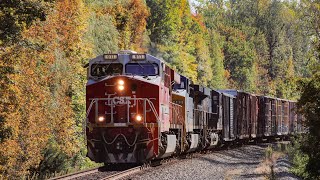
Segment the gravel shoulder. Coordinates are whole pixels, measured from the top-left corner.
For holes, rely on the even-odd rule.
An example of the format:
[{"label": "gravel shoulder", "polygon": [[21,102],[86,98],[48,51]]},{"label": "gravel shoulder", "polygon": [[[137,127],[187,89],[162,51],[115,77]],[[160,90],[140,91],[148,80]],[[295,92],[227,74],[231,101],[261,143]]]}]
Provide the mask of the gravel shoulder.
[{"label": "gravel shoulder", "polygon": [[[126,178],[135,180],[142,179],[166,179],[170,180],[175,179],[188,179],[192,180],[201,179],[252,179],[268,179],[270,176],[270,169],[265,159],[265,150],[268,145],[266,143],[261,145],[249,145],[238,148],[226,150],[217,151],[202,155],[196,158],[186,159],[173,163],[166,164],[158,167],[144,170],[138,173]],[[275,179],[289,180],[300,179],[289,172],[290,164],[286,157],[280,157],[275,164],[274,169]]]},{"label": "gravel shoulder", "polygon": [[302,179],[300,178],[299,178],[293,174],[289,172],[289,170],[292,165],[293,164],[289,161],[287,156],[284,157],[280,158],[279,158],[275,166],[275,175],[277,179],[282,180],[289,180]]}]

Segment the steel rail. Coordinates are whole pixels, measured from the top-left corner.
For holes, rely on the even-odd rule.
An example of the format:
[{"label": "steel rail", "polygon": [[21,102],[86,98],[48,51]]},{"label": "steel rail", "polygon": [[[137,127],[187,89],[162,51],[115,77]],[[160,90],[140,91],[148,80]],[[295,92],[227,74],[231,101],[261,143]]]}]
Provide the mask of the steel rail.
[{"label": "steel rail", "polygon": [[96,167],[98,168],[94,168],[80,171],[77,172],[64,175],[48,179],[51,180],[61,180],[59,179],[67,180],[75,178],[80,177],[91,174],[99,172],[99,168],[101,167]]},{"label": "steel rail", "polygon": [[138,172],[142,170],[142,168],[140,165],[139,167],[135,167],[130,169],[119,172],[120,173],[113,174],[109,176],[105,177],[99,180],[114,180],[119,179],[124,177]]}]

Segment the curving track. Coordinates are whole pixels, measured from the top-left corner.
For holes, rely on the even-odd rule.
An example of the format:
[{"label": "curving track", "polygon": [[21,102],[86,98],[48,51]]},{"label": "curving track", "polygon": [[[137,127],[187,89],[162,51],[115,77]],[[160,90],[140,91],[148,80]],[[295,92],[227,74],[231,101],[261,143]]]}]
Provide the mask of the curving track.
[{"label": "curving track", "polygon": [[[228,146],[210,151],[204,151],[191,154],[185,157],[173,158],[155,162],[152,164],[142,166],[128,167],[120,166],[122,167],[107,166],[80,172],[55,178],[53,179],[64,179],[87,180],[93,180],[100,179],[98,180],[119,179],[136,179],[152,179],[156,178],[165,179],[164,175],[174,179],[186,177],[193,179],[194,172],[199,172],[203,171],[203,169],[207,169],[207,167],[194,166],[193,162],[199,165],[198,162],[211,162],[210,167],[215,166],[216,176],[210,175],[210,177],[225,178],[224,172],[230,172],[234,173],[234,168],[239,168],[243,173],[240,178],[245,177],[248,172],[243,170],[243,168],[253,168],[248,166],[259,164],[259,162],[264,156],[264,149],[269,145],[278,143],[264,143],[257,145],[248,145],[242,146],[240,145]],[[181,174],[180,170],[183,172],[193,172],[190,174]],[[202,175],[206,180],[209,176],[205,176],[206,173],[198,175]],[[219,177],[219,168],[222,169]],[[248,162],[251,158],[253,162]],[[186,171],[182,169],[186,167]],[[205,163],[204,166],[208,166]],[[167,171],[164,173],[161,171]]]},{"label": "curving track", "polygon": [[111,180],[118,179],[119,179],[137,172],[147,168],[149,167],[144,166],[134,166],[136,167],[131,166],[127,166],[109,167],[104,166],[96,168],[81,171],[74,173],[69,174],[53,178],[49,179],[52,180],[95,180],[97,179],[104,180],[113,179]]},{"label": "curving track", "polygon": [[60,180],[64,179],[62,180],[74,179],[80,177],[81,177],[92,174],[99,172],[99,167],[97,168],[95,168],[81,171],[74,173],[69,174],[57,177],[49,179],[50,180]]}]

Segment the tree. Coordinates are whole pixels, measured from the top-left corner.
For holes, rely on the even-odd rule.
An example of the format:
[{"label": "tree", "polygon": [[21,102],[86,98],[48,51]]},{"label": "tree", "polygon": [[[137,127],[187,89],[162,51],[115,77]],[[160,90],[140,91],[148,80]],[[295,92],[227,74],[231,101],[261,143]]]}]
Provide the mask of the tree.
[{"label": "tree", "polygon": [[[85,28],[84,6],[81,0],[70,1],[66,0],[55,3],[54,10],[49,12],[47,21],[36,21],[29,28],[24,30],[21,34],[21,40],[17,43],[4,49],[5,53],[1,55],[1,65],[8,66],[10,71],[1,78],[1,85],[7,87],[3,96],[7,101],[1,102],[0,109],[7,108],[1,113],[1,117],[5,119],[4,127],[10,128],[12,135],[0,143],[0,151],[2,163],[0,167],[2,177],[9,178],[17,178],[37,172],[39,165],[45,154],[43,154],[48,147],[54,146],[57,152],[66,156],[65,161],[67,161],[79,150],[81,137],[75,136],[78,121],[81,128],[83,119],[76,119],[75,113],[80,113],[78,108],[82,108],[79,104],[84,104],[84,91],[80,89],[84,86],[84,78],[81,80],[85,73],[82,66],[87,51],[82,43],[81,38]],[[84,113],[86,108],[79,110]],[[54,171],[60,170],[58,166]]]},{"label": "tree", "polygon": [[10,44],[18,42],[20,40],[22,32],[29,27],[30,27],[35,20],[39,19],[43,21],[46,19],[47,11],[51,7],[54,0],[37,0],[39,1],[27,0],[23,1],[19,0],[6,0],[1,2],[0,7],[0,23],[1,21],[0,30],[0,46],[6,44]]},{"label": "tree", "polygon": [[319,151],[320,147],[320,132],[319,134],[320,123],[320,68],[319,64],[320,60],[320,36],[319,32],[320,28],[320,1],[316,0],[317,1],[302,1],[300,5],[304,8],[302,14],[302,19],[306,22],[305,26],[308,30],[308,35],[311,40],[310,46],[308,60],[309,65],[313,66],[310,72],[313,74],[310,79],[307,79],[303,81],[300,81],[302,93],[300,98],[297,104],[298,108],[298,112],[304,115],[305,119],[305,125],[308,131],[305,138],[301,141],[301,145],[299,149],[303,153],[302,156],[306,156],[302,164],[300,161],[295,161],[295,169],[298,174],[304,178],[309,179],[320,179],[320,155]]},{"label": "tree", "polygon": [[209,29],[208,32],[209,40],[209,44],[210,58],[211,56],[213,62],[211,67],[212,69],[212,77],[210,81],[210,87],[217,89],[222,89],[227,87],[227,83],[226,83],[228,76],[227,78],[225,74],[224,63],[224,58],[223,47],[224,43],[225,43],[223,38],[217,31],[213,29]]},{"label": "tree", "polygon": [[305,169],[308,173],[308,177],[305,178],[314,179],[320,179],[320,173],[319,171],[320,167],[320,151],[319,153],[320,145],[320,135],[319,131],[320,125],[320,75],[320,69],[318,66],[319,70],[316,74],[314,74],[312,78],[303,85],[302,89],[302,93],[298,103],[299,112],[303,114],[306,120],[305,124],[308,129],[308,133],[306,139],[303,143],[301,148],[302,152],[306,153],[308,156],[308,161],[306,165]]},{"label": "tree", "polygon": [[176,38],[177,38],[178,32],[182,24],[181,25],[181,21],[179,18],[179,10],[178,8],[181,3],[181,1],[173,1],[167,0],[163,1],[157,0],[147,0],[146,2],[150,10],[151,15],[148,19],[147,24],[147,28],[150,32],[150,38],[153,43],[160,44],[167,44],[169,43]]},{"label": "tree", "polygon": [[225,71],[224,66],[224,56],[223,47],[225,42],[225,38],[221,35],[219,31],[219,27],[223,26],[224,21],[223,21],[225,13],[222,7],[224,6],[223,1],[214,1],[209,2],[201,2],[202,4],[201,6],[197,7],[197,11],[202,18],[204,26],[205,26],[206,32],[207,45],[209,49],[209,55],[211,59],[212,78],[209,81],[210,87],[218,89],[226,88],[228,83],[227,82],[227,78],[229,78],[228,71]]},{"label": "tree", "polygon": [[256,58],[255,50],[253,52],[253,45],[245,40],[245,35],[241,32],[231,28],[226,27],[224,34],[226,38],[226,42],[224,46],[225,61],[224,64],[226,69],[231,73],[230,77],[230,81],[236,89],[240,89],[245,90],[250,92],[254,92],[256,87],[255,86],[255,75],[254,62]]},{"label": "tree", "polygon": [[91,16],[90,17],[88,30],[85,37],[86,37],[88,42],[92,42],[93,46],[93,54],[97,56],[106,53],[117,52],[118,50],[119,38],[119,33],[113,23],[112,17],[110,16],[105,15],[98,11],[99,12],[91,12]]},{"label": "tree", "polygon": [[146,51],[145,42],[145,37],[147,21],[146,20],[149,15],[149,12],[145,3],[141,0],[131,0],[127,2],[120,2],[116,1],[115,5],[111,8],[106,11],[114,18],[115,26],[119,33],[119,38],[120,40],[118,45],[120,49],[132,49],[140,52],[142,51]]}]

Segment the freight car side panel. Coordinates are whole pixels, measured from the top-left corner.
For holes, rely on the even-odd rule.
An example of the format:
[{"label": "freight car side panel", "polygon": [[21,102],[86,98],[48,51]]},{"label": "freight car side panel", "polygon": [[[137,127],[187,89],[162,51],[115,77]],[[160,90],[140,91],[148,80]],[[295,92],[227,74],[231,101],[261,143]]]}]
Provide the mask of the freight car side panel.
[{"label": "freight car side panel", "polygon": [[257,129],[257,135],[258,137],[262,137],[264,135],[265,125],[265,105],[263,97],[259,96],[257,97],[258,101],[258,107],[259,105],[258,112]]},{"label": "freight car side panel", "polygon": [[276,135],[282,135],[282,104],[281,100],[277,99],[275,100],[276,104]]},{"label": "freight car side panel", "polygon": [[222,97],[222,107],[223,115],[222,120],[223,118],[223,140],[226,141],[231,141],[235,139],[236,138],[235,129],[235,120],[234,102],[234,98],[224,95]]},{"label": "freight car side panel", "polygon": [[258,117],[258,99],[255,95],[251,95],[250,98],[250,127],[249,125],[250,129],[250,137],[253,138],[257,137],[258,129],[258,121],[257,123]]},{"label": "freight car side panel", "polygon": [[294,121],[295,117],[294,109],[295,107],[294,108],[295,103],[291,101],[289,103],[289,130],[290,134],[294,134],[294,122],[295,120]]},{"label": "freight car side panel", "polygon": [[277,134],[277,103],[275,99],[268,98],[271,104],[271,136],[273,136]]},{"label": "freight car side panel", "polygon": [[237,99],[237,112],[238,128],[237,132],[239,136],[239,139],[249,138],[249,132],[250,114],[250,94],[249,94],[242,92],[238,92]]},{"label": "freight car side panel", "polygon": [[282,103],[283,107],[282,105],[283,109],[283,124],[282,131],[284,135],[288,135],[289,133],[289,102],[286,100],[285,99]]},{"label": "freight car side panel", "polygon": [[267,137],[272,135],[272,133],[275,122],[276,119],[275,114],[274,104],[270,98],[265,96],[259,96],[259,126],[259,134],[262,134],[263,137]]},{"label": "freight car side panel", "polygon": [[278,135],[287,135],[289,132],[289,104],[287,100],[280,99],[282,100],[278,100],[278,107],[279,111],[277,112],[278,114],[279,119],[278,120],[278,127],[277,132],[278,130]]},{"label": "freight car side panel", "polygon": [[229,126],[230,132],[230,137],[231,139],[235,139],[237,136],[237,131],[236,133],[237,127],[237,119],[234,117],[236,117],[236,113],[235,108],[236,110],[236,105],[235,101],[236,102],[235,98],[232,98],[231,96],[230,101],[230,128]]}]

